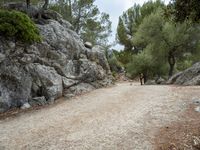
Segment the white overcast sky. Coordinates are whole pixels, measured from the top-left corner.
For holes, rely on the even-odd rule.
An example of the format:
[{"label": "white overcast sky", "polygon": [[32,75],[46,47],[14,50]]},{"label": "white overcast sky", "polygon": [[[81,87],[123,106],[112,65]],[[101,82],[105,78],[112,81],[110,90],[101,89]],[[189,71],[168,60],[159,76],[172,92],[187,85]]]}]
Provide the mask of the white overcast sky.
[{"label": "white overcast sky", "polygon": [[[113,42],[115,39],[116,30],[118,22],[118,19],[120,15],[129,8],[133,6],[136,3],[142,5],[143,3],[149,1],[147,0],[96,0],[95,3],[97,5],[101,12],[105,12],[109,14],[110,15],[110,19],[112,23],[112,35],[109,40],[111,42]],[[171,0],[162,0],[166,3],[167,3]],[[114,47],[118,49],[122,48],[119,46]]]}]

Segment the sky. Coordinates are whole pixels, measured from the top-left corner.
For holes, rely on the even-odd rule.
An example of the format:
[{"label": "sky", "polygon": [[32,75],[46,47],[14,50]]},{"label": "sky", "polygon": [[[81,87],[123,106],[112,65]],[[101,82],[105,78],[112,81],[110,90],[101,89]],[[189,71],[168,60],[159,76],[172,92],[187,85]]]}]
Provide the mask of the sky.
[{"label": "sky", "polygon": [[[135,3],[138,4],[142,5],[143,3],[149,1],[147,0],[96,0],[95,3],[97,5],[101,12],[105,12],[109,14],[110,15],[110,19],[112,23],[112,35],[109,39],[109,42],[113,43],[115,41],[115,37],[117,28],[118,20],[119,16],[121,16],[123,12],[127,10],[128,8],[132,7]],[[113,48],[120,50],[121,49],[123,49],[123,47],[119,45],[117,45]],[[167,3],[171,0],[162,0],[166,3]]]}]

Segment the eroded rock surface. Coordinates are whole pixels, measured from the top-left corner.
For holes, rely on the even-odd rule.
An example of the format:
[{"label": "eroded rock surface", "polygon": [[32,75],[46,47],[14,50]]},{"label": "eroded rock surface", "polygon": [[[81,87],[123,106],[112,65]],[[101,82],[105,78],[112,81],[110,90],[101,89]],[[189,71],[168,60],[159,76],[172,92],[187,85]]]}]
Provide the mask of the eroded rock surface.
[{"label": "eroded rock surface", "polygon": [[0,108],[0,112],[4,112],[13,107],[20,107],[27,103],[34,105],[38,104],[39,105],[53,102],[60,97],[64,96],[70,96],[108,85],[112,83],[112,78],[109,66],[102,47],[95,46],[91,49],[86,48],[84,44],[77,34],[71,29],[71,25],[57,14],[45,12],[46,18],[45,23],[41,24],[37,24],[42,38],[42,42],[29,45],[0,37]]},{"label": "eroded rock surface", "polygon": [[182,72],[178,73],[171,77],[167,83],[170,84],[185,85],[189,86],[190,84],[190,86],[193,85],[200,85],[200,62],[199,62],[195,64],[191,67]]}]

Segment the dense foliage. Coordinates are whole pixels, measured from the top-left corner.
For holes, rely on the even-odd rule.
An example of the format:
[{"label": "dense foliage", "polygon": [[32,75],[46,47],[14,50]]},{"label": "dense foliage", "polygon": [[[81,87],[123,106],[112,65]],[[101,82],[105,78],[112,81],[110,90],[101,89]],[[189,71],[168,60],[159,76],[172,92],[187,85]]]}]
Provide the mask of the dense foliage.
[{"label": "dense foliage", "polygon": [[200,18],[200,1],[198,0],[171,0],[171,3],[169,4],[167,9],[166,10],[166,16],[171,17],[172,14],[172,18],[177,22],[182,22],[186,20],[191,20],[193,22],[199,22]]},{"label": "dense foliage", "polygon": [[110,68],[113,73],[117,73],[121,71],[123,66],[122,65],[118,60],[115,55],[114,52],[112,55],[108,57],[108,62],[110,66]]},{"label": "dense foliage", "polygon": [[18,40],[29,43],[35,42],[39,42],[41,39],[39,32],[33,21],[25,14],[20,12],[16,11],[0,10],[0,35],[2,35],[6,37],[11,37],[16,39],[14,40]]},{"label": "dense foliage", "polygon": [[160,62],[160,68],[166,61],[169,65],[169,69],[168,74],[170,77],[173,74],[175,65],[177,61],[181,60],[186,53],[194,54],[196,52],[197,44],[199,44],[199,29],[193,26],[188,26],[187,23],[177,24],[176,25],[170,22],[165,21],[162,16],[160,16],[161,12],[159,11],[156,13],[154,13],[144,19],[143,23],[141,24],[136,33],[136,37],[134,40],[134,44],[142,46],[144,51],[149,51],[156,61],[156,62]]},{"label": "dense foliage", "polygon": [[98,7],[94,4],[95,0],[0,0],[0,6],[2,6],[7,3],[12,2],[21,2],[27,5],[28,10],[30,6],[37,5],[41,10],[43,9],[41,8],[46,9],[47,7],[56,11],[62,15],[65,20],[69,21],[72,25],[74,30],[80,35],[84,42],[88,41],[92,43],[94,45],[100,45],[108,48],[111,46],[108,42],[108,38],[111,34],[111,22],[109,19],[109,15],[105,13],[100,13]]},{"label": "dense foliage", "polygon": [[140,47],[136,47],[133,42],[134,37],[138,27],[142,23],[143,19],[152,13],[155,12],[158,7],[164,7],[164,3],[163,3],[159,0],[155,1],[157,2],[150,1],[146,3],[145,2],[143,6],[137,5],[135,4],[134,6],[130,8],[125,12],[124,12],[122,16],[119,17],[119,20],[117,30],[117,38],[119,43],[125,46],[125,50],[130,51],[132,51],[136,53],[140,50]]},{"label": "dense foliage", "polygon": [[0,6],[5,4],[8,3],[16,2],[19,3],[26,3],[27,7],[30,7],[30,5],[41,5],[41,6],[50,1],[50,2],[53,0],[47,0],[49,1],[45,0],[0,0]]},{"label": "dense foliage", "polygon": [[[134,77],[141,73],[150,78],[156,76],[172,76],[174,72],[185,69],[191,66],[194,62],[198,61],[200,57],[199,52],[200,42],[200,28],[199,24],[192,24],[187,20],[180,23],[175,23],[170,20],[166,19],[166,14],[167,7],[161,1],[157,0],[156,2],[150,1],[141,6],[135,5],[131,8],[126,11],[119,19],[118,30],[118,38],[119,42],[125,47],[123,51],[118,54],[119,58],[118,58],[126,67],[128,74]],[[130,55],[123,55],[127,53]]]}]

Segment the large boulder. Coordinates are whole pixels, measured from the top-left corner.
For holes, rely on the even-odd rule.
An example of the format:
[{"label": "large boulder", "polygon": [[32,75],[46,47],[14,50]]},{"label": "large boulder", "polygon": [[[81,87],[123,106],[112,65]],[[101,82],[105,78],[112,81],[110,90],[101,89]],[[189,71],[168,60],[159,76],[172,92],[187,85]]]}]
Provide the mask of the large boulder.
[{"label": "large boulder", "polygon": [[182,72],[176,74],[169,79],[167,83],[170,84],[185,85],[200,85],[200,62],[199,62],[195,64],[191,67]]},{"label": "large boulder", "polygon": [[[34,96],[45,96],[48,101],[53,101],[58,98],[62,96],[63,87],[62,82],[62,77],[57,73],[53,67],[51,67],[35,63],[36,64],[29,64],[27,67],[27,73],[28,71],[31,75],[32,79],[32,90],[31,94]],[[43,93],[39,94],[37,94],[41,92]]]},{"label": "large boulder", "polygon": [[148,81],[144,84],[147,85],[156,85],[157,84],[155,80],[146,80]]},{"label": "large boulder", "polygon": [[36,43],[29,45],[4,38],[5,37],[0,36],[0,112],[4,112],[11,108],[16,107],[23,108],[29,104],[33,106],[36,105],[41,105],[54,102],[57,99],[65,95],[74,95],[108,85],[112,83],[112,78],[110,69],[103,48],[99,46],[95,46],[91,49],[85,47],[82,40],[72,29],[71,25],[58,14],[54,14],[52,12],[44,12],[43,19],[46,18],[45,24],[37,24],[41,35],[43,39],[41,43]]},{"label": "large boulder", "polygon": [[92,43],[88,42],[85,42],[84,44],[86,48],[92,49],[93,46]]},{"label": "large boulder", "polygon": [[41,97],[36,97],[32,98],[32,99],[29,103],[33,106],[41,106],[47,104],[46,98],[43,96]]},{"label": "large boulder", "polygon": [[162,85],[166,84],[166,80],[163,78],[159,76],[157,78],[156,76],[154,80],[146,80],[148,81],[144,84],[147,85]]},{"label": "large boulder", "polygon": [[166,83],[166,80],[164,78],[160,77],[156,80],[156,84],[161,84],[161,85]]}]

